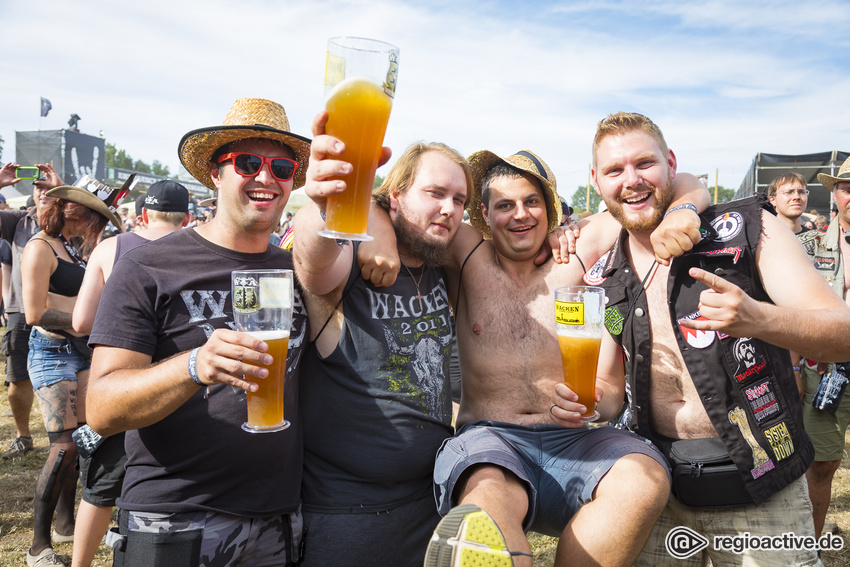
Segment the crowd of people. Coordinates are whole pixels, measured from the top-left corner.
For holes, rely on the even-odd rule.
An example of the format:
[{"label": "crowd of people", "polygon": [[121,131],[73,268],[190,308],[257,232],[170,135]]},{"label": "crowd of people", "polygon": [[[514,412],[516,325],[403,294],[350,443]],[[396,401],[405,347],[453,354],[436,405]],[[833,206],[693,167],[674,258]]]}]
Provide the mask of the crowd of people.
[{"label": "crowd of people", "polygon": [[[850,413],[842,397],[850,368],[850,310],[843,258],[850,242],[850,158],[835,175],[817,177],[835,198],[835,216],[825,231],[805,228],[808,186],[794,171],[777,178],[763,195],[715,205],[697,177],[677,171],[677,159],[657,125],[641,114],[620,112],[600,120],[592,144],[592,179],[608,210],[573,224],[545,159],[526,149],[505,157],[484,149],[465,158],[445,143],[414,143],[400,155],[373,196],[369,226],[372,241],[355,242],[322,237],[328,196],[346,190],[346,146],[325,132],[326,112],[314,118],[311,138],[291,132],[284,106],[265,99],[238,99],[220,124],[191,130],[179,141],[179,157],[186,170],[215,194],[196,209],[185,187],[170,179],[156,183],[136,202],[136,215],[121,214],[118,201],[130,184],[112,189],[88,177],[66,186],[50,165],[41,164],[31,210],[0,210],[0,237],[11,245],[3,352],[16,437],[3,460],[30,453],[29,411],[37,398],[50,445],[35,486],[33,542],[26,554],[28,565],[90,565],[102,538],[114,548],[115,565],[532,566],[529,530],[558,537],[555,565],[774,565],[819,565],[814,547],[724,549],[710,542],[689,554],[670,547],[670,534],[685,527],[713,543],[726,537],[821,536]],[[268,344],[233,327],[232,270],[292,269],[297,277],[283,396],[290,428],[265,435],[245,432],[246,398],[268,374]],[[585,407],[565,382],[554,318],[554,289],[570,285],[600,286],[607,298],[594,408]],[[295,214],[284,213],[291,191],[302,186],[311,200]],[[452,405],[452,352],[459,359],[459,407]],[[9,163],[0,170],[0,187],[19,183]],[[51,543],[73,541],[73,557],[56,554]],[[74,518],[77,481],[84,494]],[[596,409],[597,424],[581,418]]]}]

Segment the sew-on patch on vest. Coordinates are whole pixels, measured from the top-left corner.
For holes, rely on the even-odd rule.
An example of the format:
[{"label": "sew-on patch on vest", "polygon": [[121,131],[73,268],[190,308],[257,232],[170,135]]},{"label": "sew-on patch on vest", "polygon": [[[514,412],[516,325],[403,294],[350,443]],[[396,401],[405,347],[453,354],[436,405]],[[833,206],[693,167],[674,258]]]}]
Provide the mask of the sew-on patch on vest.
[{"label": "sew-on patch on vest", "polygon": [[750,471],[753,479],[757,479],[771,470],[775,469],[775,465],[766,452],[759,444],[752,431],[745,411],[737,406],[728,413],[728,418],[731,423],[739,428],[742,435],[752,451],[754,468]]},{"label": "sew-on patch on vest", "polygon": [[760,425],[774,416],[780,413],[781,409],[775,393],[775,389],[772,379],[767,379],[745,389],[744,393],[752,411],[758,425]]},{"label": "sew-on patch on vest", "polygon": [[735,374],[736,381],[740,384],[759,377],[767,368],[767,360],[765,356],[757,350],[754,342],[748,337],[744,337],[736,340],[733,350],[733,354],[738,364]]},{"label": "sew-on patch on vest", "polygon": [[821,270],[834,270],[835,266],[836,260],[835,258],[829,257],[815,256],[813,259],[813,264],[816,269]]},{"label": "sew-on patch on vest", "polygon": [[768,440],[775,457],[778,462],[792,455],[795,451],[794,444],[785,421],[783,421],[765,431],[765,436]]},{"label": "sew-on patch on vest", "polygon": [[715,218],[710,224],[716,233],[715,240],[721,242],[729,241],[738,235],[742,230],[744,223],[743,217],[738,212],[729,212]]},{"label": "sew-on patch on vest", "polygon": [[604,318],[604,324],[609,333],[614,336],[622,335],[625,319],[616,306],[611,306],[605,309]]},{"label": "sew-on patch on vest", "polygon": [[737,245],[733,247],[727,247],[701,252],[696,253],[701,254],[708,256],[733,256],[733,264],[737,264],[743,253],[743,249]]},{"label": "sew-on patch on vest", "polygon": [[[679,327],[682,334],[688,344],[695,348],[704,349],[711,345],[714,341],[717,335],[715,331],[709,330],[699,330],[686,327],[680,324]],[[680,321],[685,320],[707,321],[710,320],[702,316],[697,312],[680,319]]]},{"label": "sew-on patch on vest", "polygon": [[610,256],[613,256],[613,251],[610,250],[602,256],[583,276],[583,281],[588,285],[597,286],[603,283],[607,279],[601,275],[606,271],[606,264]]}]

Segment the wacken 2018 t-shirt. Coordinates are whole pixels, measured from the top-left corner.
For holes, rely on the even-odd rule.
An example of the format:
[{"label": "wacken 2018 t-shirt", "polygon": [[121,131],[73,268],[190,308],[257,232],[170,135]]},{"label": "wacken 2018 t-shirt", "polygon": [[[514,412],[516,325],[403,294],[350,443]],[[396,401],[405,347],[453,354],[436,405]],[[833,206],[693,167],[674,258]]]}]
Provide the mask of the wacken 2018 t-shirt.
[{"label": "wacken 2018 t-shirt", "polygon": [[[298,410],[297,364],[303,349],[307,327],[306,312],[296,287],[294,314],[290,337],[285,386],[285,416],[292,426],[280,432],[260,434],[245,433],[240,426],[247,419],[246,391],[223,384],[200,390],[172,414],[148,427],[127,432],[125,444],[128,455],[125,480],[118,506],[130,511],[175,512],[206,510],[246,517],[264,517],[297,511],[302,467],[302,425]],[[116,264],[105,287],[89,344],[117,347],[151,355],[154,363],[203,345],[216,328],[233,328],[231,293],[231,271],[250,269],[292,269],[291,254],[271,246],[261,254],[244,254],[214,245],[197,234],[194,229],[185,229],[128,251]]]}]

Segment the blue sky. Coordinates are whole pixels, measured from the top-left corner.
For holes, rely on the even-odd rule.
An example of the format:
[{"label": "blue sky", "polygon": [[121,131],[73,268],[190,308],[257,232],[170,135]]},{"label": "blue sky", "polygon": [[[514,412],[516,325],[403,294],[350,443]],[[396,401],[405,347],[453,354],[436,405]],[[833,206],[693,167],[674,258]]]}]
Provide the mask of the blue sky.
[{"label": "blue sky", "polygon": [[[308,136],[311,118],[322,108],[322,74],[327,37],[338,35],[369,36],[396,44],[401,50],[398,89],[385,143],[398,154],[414,140],[444,141],[465,155],[486,148],[506,156],[522,148],[537,152],[555,171],[559,192],[566,198],[587,181],[591,142],[597,121],[618,109],[642,112],[658,123],[678,158],[680,170],[716,178],[726,187],[738,187],[757,152],[793,154],[850,149],[850,2],[628,1],[594,2],[429,2],[390,0],[299,2],[282,0],[80,1],[0,2],[0,83],[0,134],[5,140],[3,161],[13,160],[15,130],[62,129],[73,112],[81,116],[80,131],[94,135],[103,130],[107,141],[148,163],[156,159],[177,171],[177,142],[190,129],[219,124],[236,97],[272,98],[285,106],[294,131]],[[39,96],[50,100],[54,108],[46,118],[39,119]]]}]

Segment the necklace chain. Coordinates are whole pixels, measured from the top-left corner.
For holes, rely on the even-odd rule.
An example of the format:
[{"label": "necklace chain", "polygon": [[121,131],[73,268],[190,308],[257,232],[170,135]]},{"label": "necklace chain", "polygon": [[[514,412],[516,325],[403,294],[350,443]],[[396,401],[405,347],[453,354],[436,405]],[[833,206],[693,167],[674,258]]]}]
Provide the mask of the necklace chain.
[{"label": "necklace chain", "polygon": [[402,263],[406,270],[410,276],[416,288],[417,295],[415,297],[419,300],[420,310],[423,308],[423,297],[420,290],[420,284],[425,272],[424,265],[419,277],[419,281],[416,280],[408,266],[406,264]]}]

